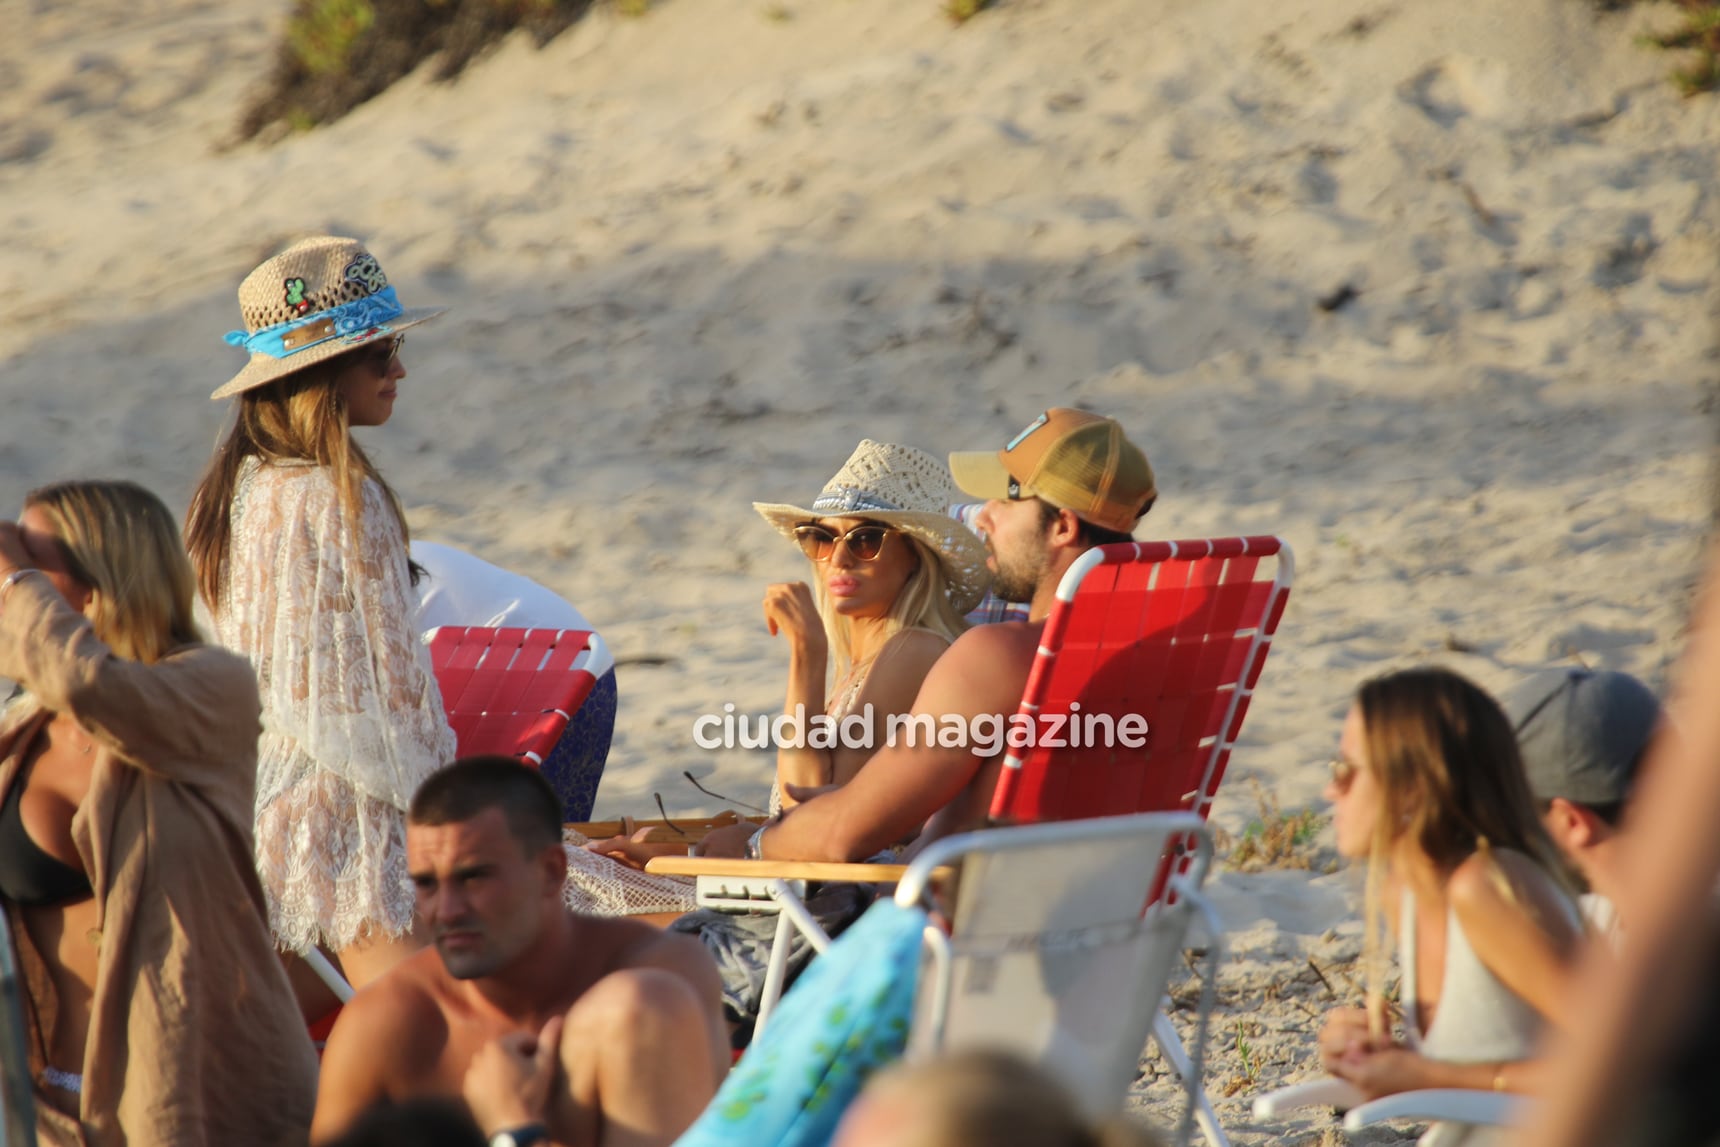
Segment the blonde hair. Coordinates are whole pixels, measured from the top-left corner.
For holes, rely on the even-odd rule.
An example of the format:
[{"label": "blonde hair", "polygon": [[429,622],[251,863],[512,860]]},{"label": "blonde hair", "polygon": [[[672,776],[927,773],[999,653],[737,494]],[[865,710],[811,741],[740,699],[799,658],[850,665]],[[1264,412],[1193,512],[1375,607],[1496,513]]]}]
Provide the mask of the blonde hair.
[{"label": "blonde hair", "polygon": [[398,497],[350,433],[347,410],[336,379],[354,361],[349,354],[311,365],[302,371],[238,395],[234,425],[205,470],[192,499],[185,527],[185,544],[197,573],[197,587],[211,609],[217,608],[225,581],[230,548],[232,503],[244,462],[252,456],[266,463],[292,461],[314,463],[332,472],[345,520],[356,535],[362,516],[362,484],[368,479],[378,484],[400,530],[403,545],[409,542],[409,533]]},{"label": "blonde hair", "polygon": [[[917,537],[898,531],[892,531],[911,547],[917,559],[917,566],[898,593],[885,620],[885,641],[906,629],[926,629],[952,642],[969,627],[964,616],[956,611],[950,600],[950,584],[938,553]],[[813,578],[815,601],[826,630],[828,646],[837,678],[852,668],[852,652],[849,621],[834,610],[824,578]],[[866,518],[869,524],[886,525]]]},{"label": "blonde hair", "polygon": [[1381,884],[1392,853],[1405,843],[1421,854],[1441,878],[1449,877],[1467,858],[1480,852],[1488,862],[1489,877],[1510,901],[1522,903],[1491,853],[1498,846],[1528,855],[1563,891],[1570,892],[1560,854],[1548,836],[1527,781],[1512,726],[1496,701],[1472,682],[1447,669],[1432,667],[1402,671],[1371,679],[1359,688],[1356,703],[1361,716],[1368,767],[1382,795],[1369,855],[1366,900],[1365,947],[1370,996],[1382,989],[1388,959]]},{"label": "blonde hair", "polygon": [[193,617],[194,579],[173,515],[155,495],[134,483],[122,481],[72,481],[39,488],[26,495],[24,505],[45,517],[70,575],[90,589],[91,597],[84,610],[96,636],[118,657],[153,664],[175,647],[202,640]]},{"label": "blonde hair", "polygon": [[1159,1147],[1163,1138],[1144,1127],[1117,1117],[1095,1126],[1084,1120],[1067,1090],[1046,1071],[1013,1053],[988,1048],[952,1053],[927,1063],[900,1064],[879,1073],[867,1084],[859,1102],[905,1105],[914,1117],[903,1121],[904,1133],[887,1147]]}]

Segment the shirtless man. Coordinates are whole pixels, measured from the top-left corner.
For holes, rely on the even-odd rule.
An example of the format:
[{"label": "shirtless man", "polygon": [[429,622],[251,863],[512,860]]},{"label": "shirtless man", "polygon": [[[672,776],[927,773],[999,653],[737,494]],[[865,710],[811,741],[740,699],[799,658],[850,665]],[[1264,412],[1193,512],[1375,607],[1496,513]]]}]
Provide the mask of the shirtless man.
[{"label": "shirtless man", "polygon": [[326,1046],[311,1141],[326,1144],[377,1101],[463,1095],[494,1147],[662,1147],[685,1131],[712,1096],[729,1062],[715,966],[697,942],[626,919],[576,916],[561,902],[565,864],[558,800],[538,772],[502,756],[461,759],[431,776],[417,791],[408,815],[407,852],[421,924],[435,943],[371,984],[347,1005]]},{"label": "shirtless man", "polygon": [[[932,666],[908,715],[929,715],[934,722],[1016,712],[1061,575],[1091,546],[1132,540],[1131,531],[1157,498],[1149,461],[1113,420],[1077,410],[1056,408],[1044,413],[1000,451],[950,455],[951,474],[964,492],[988,500],[974,521],[986,534],[995,595],[1029,605],[1028,621],[980,625],[963,634]],[[903,739],[882,747],[848,784],[801,803],[760,829],[748,823],[714,831],[704,840],[704,855],[841,862],[861,860],[920,830],[927,839],[982,826],[1005,751],[977,757],[969,746],[946,747]]]}]

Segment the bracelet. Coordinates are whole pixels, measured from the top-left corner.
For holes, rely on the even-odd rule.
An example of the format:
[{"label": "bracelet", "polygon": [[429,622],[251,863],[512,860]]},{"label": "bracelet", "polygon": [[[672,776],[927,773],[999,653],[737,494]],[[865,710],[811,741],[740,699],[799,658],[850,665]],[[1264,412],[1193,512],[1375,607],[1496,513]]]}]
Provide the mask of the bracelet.
[{"label": "bracelet", "polygon": [[1505,1075],[1505,1064],[1501,1064],[1496,1069],[1492,1083],[1493,1090],[1497,1093],[1504,1093],[1507,1089]]},{"label": "bracelet", "polygon": [[548,1127],[540,1121],[507,1130],[499,1131],[489,1139],[490,1147],[530,1147],[548,1140],[550,1133]]},{"label": "bracelet", "polygon": [[0,580],[0,603],[4,603],[14,585],[27,576],[40,574],[40,570],[32,567],[18,567],[2,580]]},{"label": "bracelet", "polygon": [[744,847],[743,854],[745,859],[752,860],[762,860],[762,840],[764,832],[768,829],[780,823],[783,819],[783,812],[778,812],[767,818],[749,838]]}]

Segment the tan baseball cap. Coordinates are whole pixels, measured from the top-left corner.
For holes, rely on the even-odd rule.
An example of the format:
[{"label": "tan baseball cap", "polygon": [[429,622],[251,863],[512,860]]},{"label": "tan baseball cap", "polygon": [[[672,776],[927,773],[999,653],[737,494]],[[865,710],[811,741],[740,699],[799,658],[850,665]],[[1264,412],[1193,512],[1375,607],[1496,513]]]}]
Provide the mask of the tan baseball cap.
[{"label": "tan baseball cap", "polygon": [[1144,453],[1127,439],[1120,425],[1113,419],[1074,409],[1052,408],[1038,417],[998,452],[951,453],[948,463],[957,486],[969,495],[989,499],[1017,500],[1035,496],[1094,525],[1128,534],[1157,495],[1154,474]]}]

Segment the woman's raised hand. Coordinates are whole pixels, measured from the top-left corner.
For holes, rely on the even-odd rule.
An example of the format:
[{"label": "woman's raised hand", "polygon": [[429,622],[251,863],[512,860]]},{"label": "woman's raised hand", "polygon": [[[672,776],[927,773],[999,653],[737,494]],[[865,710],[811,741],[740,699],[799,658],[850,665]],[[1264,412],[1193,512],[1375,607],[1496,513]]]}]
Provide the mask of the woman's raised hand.
[{"label": "woman's raised hand", "polygon": [[805,582],[775,583],[766,588],[763,603],[763,610],[768,629],[773,636],[782,633],[803,650],[817,654],[821,660],[827,644],[822,622],[809,586]]}]

